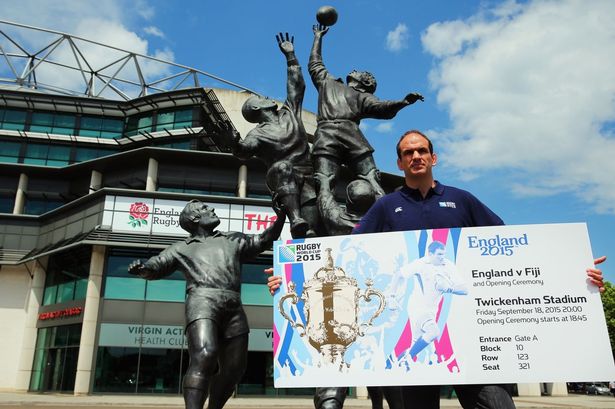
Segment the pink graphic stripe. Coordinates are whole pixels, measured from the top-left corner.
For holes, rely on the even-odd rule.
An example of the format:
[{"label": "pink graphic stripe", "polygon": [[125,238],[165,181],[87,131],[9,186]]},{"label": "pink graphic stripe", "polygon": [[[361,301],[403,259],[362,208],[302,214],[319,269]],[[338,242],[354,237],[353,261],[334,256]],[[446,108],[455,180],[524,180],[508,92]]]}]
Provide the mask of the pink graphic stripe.
[{"label": "pink graphic stripe", "polygon": [[276,356],[278,352],[278,347],[280,344],[280,337],[275,324],[273,326],[273,346],[274,356]]},{"label": "pink graphic stripe", "polygon": [[434,229],[432,232],[432,239],[435,241],[439,241],[446,245],[447,242],[449,230],[450,229]]},{"label": "pink graphic stripe", "polygon": [[394,349],[395,354],[398,358],[402,353],[410,348],[412,338],[412,334],[410,326],[410,321],[408,320],[396,345]]}]

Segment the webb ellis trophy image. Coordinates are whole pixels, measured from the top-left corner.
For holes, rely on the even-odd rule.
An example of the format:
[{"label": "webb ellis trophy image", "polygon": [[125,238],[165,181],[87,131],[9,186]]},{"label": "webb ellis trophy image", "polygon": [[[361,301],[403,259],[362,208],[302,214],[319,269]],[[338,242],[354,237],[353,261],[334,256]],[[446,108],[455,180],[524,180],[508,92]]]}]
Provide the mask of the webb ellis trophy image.
[{"label": "webb ellis trophy image", "polygon": [[[383,295],[379,290],[373,289],[371,279],[366,282],[367,287],[362,293],[359,288],[356,279],[347,276],[342,268],[334,266],[330,248],[326,248],[326,264],[314,273],[313,278],[307,281],[300,297],[295,291],[295,286],[293,282],[289,282],[289,292],[281,297],[277,307],[281,315],[299,330],[300,336],[307,336],[309,343],[321,354],[322,359],[319,365],[333,365],[341,372],[350,365],[344,361],[344,354],[347,349],[358,337],[365,335],[364,328],[371,326],[373,321],[381,314],[385,307],[386,303]],[[359,324],[359,301],[362,299],[368,302],[372,300],[372,296],[376,296],[379,301],[378,308],[366,322]],[[286,301],[296,305],[300,300],[304,302],[303,312],[306,319],[306,324],[294,321],[284,310],[284,305]]]}]

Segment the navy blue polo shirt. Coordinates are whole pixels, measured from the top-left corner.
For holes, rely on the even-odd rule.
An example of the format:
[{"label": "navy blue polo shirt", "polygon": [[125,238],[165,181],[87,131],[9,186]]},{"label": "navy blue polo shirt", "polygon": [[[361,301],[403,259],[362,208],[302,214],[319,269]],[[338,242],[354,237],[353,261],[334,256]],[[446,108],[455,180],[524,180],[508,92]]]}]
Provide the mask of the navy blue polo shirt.
[{"label": "navy blue polo shirt", "polygon": [[469,192],[453,187],[443,185],[436,181],[435,186],[429,190],[424,199],[419,190],[405,186],[398,191],[386,195],[377,201],[369,210],[353,230],[352,234],[445,228],[503,225],[505,223],[498,216]]}]

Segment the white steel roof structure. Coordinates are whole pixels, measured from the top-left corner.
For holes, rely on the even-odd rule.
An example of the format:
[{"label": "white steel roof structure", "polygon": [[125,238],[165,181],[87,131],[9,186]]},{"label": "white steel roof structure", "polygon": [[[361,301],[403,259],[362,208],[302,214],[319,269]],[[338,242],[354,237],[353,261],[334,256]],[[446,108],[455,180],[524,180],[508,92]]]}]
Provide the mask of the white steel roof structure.
[{"label": "white steel roof structure", "polygon": [[[115,100],[128,100],[153,94],[187,88],[197,88],[215,82],[240,90],[257,93],[247,88],[198,69],[140,54],[61,32],[0,20],[0,87],[38,92]],[[24,41],[30,39],[35,38],[35,41]]]}]

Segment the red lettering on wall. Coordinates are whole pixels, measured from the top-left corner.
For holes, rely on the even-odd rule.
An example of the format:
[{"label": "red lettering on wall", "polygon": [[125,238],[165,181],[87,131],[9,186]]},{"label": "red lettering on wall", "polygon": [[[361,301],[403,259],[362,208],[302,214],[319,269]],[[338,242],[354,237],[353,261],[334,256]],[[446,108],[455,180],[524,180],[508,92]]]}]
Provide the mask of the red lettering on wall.
[{"label": "red lettering on wall", "polygon": [[249,213],[245,213],[244,216],[247,222],[246,229],[249,231],[254,229],[258,231],[264,230],[272,225],[277,219],[277,215],[271,215],[273,216],[259,214]]},{"label": "red lettering on wall", "polygon": [[252,221],[256,216],[256,214],[251,214],[245,213],[244,215],[247,220],[248,223],[247,228],[249,231],[252,227]]},{"label": "red lettering on wall", "polygon": [[45,320],[61,318],[69,317],[82,314],[83,307],[74,307],[72,308],[68,308],[61,310],[54,311],[41,313],[39,315],[39,320]]}]

